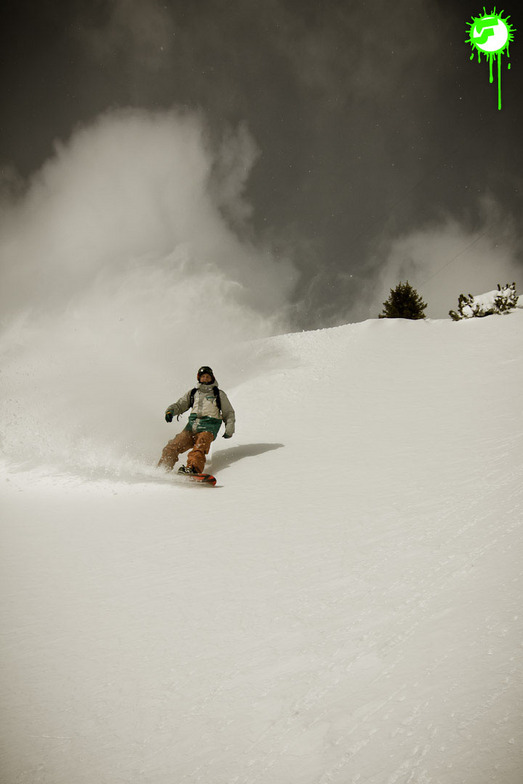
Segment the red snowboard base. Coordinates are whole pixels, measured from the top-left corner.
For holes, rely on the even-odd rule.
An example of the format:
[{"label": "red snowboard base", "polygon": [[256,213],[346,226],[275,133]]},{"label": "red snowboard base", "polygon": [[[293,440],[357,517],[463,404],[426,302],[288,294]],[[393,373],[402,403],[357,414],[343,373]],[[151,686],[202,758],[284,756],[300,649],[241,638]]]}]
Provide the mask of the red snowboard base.
[{"label": "red snowboard base", "polygon": [[213,475],[207,473],[197,474],[179,473],[176,475],[189,481],[210,486],[215,486],[217,481]]}]

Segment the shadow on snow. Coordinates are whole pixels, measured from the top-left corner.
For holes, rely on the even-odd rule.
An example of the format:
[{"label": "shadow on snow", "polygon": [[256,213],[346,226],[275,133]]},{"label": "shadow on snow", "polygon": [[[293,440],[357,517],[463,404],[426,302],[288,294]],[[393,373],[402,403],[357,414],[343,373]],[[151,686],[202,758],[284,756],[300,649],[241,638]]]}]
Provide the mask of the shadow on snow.
[{"label": "shadow on snow", "polygon": [[245,458],[258,456],[266,452],[272,451],[283,447],[284,445],[280,443],[260,443],[258,444],[249,444],[218,451],[212,455],[211,465],[210,469],[213,473],[217,473],[228,468],[233,464]]}]

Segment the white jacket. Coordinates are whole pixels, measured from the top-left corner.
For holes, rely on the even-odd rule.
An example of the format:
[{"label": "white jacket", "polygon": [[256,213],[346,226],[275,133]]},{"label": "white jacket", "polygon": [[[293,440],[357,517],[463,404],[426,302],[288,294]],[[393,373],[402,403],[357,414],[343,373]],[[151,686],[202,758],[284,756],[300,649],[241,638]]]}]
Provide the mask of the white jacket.
[{"label": "white jacket", "polygon": [[[216,380],[211,384],[198,383],[195,391],[191,417],[193,421],[191,429],[195,431],[205,429],[214,430],[214,428],[206,428],[202,420],[207,419],[218,420],[216,433],[222,420],[225,425],[225,436],[230,437],[235,433],[235,412],[225,392],[219,388],[221,411],[219,410],[214,393],[213,387],[218,385]],[[179,416],[190,408],[191,389],[167,410],[172,412],[174,416]]]}]

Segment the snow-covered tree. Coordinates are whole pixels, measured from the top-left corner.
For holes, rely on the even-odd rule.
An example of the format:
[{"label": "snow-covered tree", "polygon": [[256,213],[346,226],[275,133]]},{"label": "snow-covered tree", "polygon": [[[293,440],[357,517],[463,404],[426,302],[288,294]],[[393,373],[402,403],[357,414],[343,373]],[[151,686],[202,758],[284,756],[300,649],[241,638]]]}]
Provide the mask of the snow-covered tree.
[{"label": "snow-covered tree", "polygon": [[384,311],[380,314],[379,318],[424,319],[424,311],[427,306],[415,289],[406,280],[406,283],[399,283],[395,289],[391,289],[389,298],[383,303]]},{"label": "snow-covered tree", "polygon": [[516,291],[516,283],[506,284],[503,288],[499,283],[497,289],[483,294],[474,296],[461,294],[458,299],[458,306],[457,311],[449,310],[449,314],[453,320],[458,321],[466,318],[481,317],[497,314],[501,314],[509,312],[518,305],[518,295]]}]

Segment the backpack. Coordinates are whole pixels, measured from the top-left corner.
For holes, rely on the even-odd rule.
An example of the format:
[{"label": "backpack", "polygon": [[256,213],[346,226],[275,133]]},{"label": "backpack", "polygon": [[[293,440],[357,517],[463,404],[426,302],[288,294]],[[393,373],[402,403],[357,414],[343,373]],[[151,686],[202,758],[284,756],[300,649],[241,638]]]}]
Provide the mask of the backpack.
[{"label": "backpack", "polygon": [[[212,389],[214,394],[217,406],[221,414],[222,413],[221,406],[221,402],[220,398],[219,389],[216,385]],[[195,386],[190,392],[190,403],[189,407],[192,408],[194,404],[194,397],[197,390]]]}]

